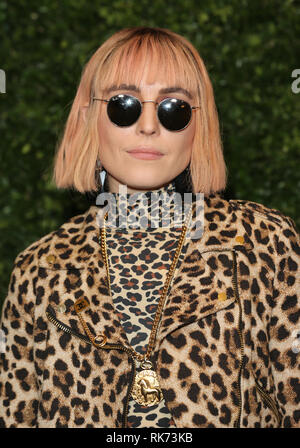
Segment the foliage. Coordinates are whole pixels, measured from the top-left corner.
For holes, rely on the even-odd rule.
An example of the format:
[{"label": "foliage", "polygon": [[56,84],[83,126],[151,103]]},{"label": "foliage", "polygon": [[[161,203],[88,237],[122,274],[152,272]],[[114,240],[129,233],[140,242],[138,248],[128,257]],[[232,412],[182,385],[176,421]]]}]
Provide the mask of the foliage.
[{"label": "foliage", "polygon": [[50,181],[56,142],[64,127],[80,78],[83,66],[106,38],[119,29],[130,26],[146,25],[168,28],[187,37],[198,49],[205,63],[213,83],[220,120],[226,161],[229,169],[228,197],[251,200],[279,210],[293,218],[300,227],[299,193],[300,181],[299,169],[300,127],[300,96],[291,91],[292,71],[299,67],[300,19],[300,4],[291,0],[184,0],[180,1],[168,0],[101,0],[90,2],[79,0],[0,0],[0,68],[6,72],[6,93],[0,95],[1,217],[0,303],[5,297],[14,259],[26,247],[60,225],[72,216],[84,212],[91,204],[89,198],[74,191],[59,191]]}]

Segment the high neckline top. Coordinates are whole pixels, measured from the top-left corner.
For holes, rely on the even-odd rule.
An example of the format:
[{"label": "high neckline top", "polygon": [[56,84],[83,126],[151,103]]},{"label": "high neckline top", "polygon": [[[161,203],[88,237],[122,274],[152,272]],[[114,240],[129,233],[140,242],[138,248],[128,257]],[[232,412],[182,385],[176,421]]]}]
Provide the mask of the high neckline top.
[{"label": "high neckline top", "polygon": [[194,193],[182,194],[176,190],[175,180],[157,189],[143,192],[127,193],[120,192],[120,193],[109,192],[108,209],[108,217],[106,221],[106,228],[114,228],[118,230],[127,232],[141,230],[154,231],[158,229],[162,230],[168,228],[174,230],[180,228],[187,218],[187,215],[195,198]]}]

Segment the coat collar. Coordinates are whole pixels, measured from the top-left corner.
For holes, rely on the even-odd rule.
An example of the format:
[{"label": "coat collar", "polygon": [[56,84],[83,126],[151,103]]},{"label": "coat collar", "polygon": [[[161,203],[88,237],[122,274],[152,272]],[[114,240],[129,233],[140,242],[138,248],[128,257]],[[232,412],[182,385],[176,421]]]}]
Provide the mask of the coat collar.
[{"label": "coat collar", "polygon": [[[187,251],[173,280],[171,290],[167,298],[157,337],[157,345],[175,329],[229,306],[235,301],[235,254],[239,252],[245,255],[253,249],[253,243],[249,238],[245,229],[237,218],[234,208],[230,202],[224,199],[218,194],[204,196],[204,201],[197,201],[197,207],[194,211],[193,219],[198,208],[203,208],[203,233],[199,239],[189,239]],[[98,224],[103,217],[106,209],[92,205],[84,214],[74,217],[53,233],[51,238],[39,252],[39,267],[52,271],[54,276],[60,271],[60,277],[64,277],[60,294],[54,294],[51,290],[49,308],[56,313],[57,319],[79,332],[84,333],[73,307],[77,299],[84,297],[91,305],[81,313],[93,336],[103,332],[108,336],[110,343],[116,343],[131,347],[114,307],[108,288],[106,267],[102,257],[99,241],[100,230]],[[66,304],[66,313],[57,313],[53,307],[53,296],[56,305]]]}]

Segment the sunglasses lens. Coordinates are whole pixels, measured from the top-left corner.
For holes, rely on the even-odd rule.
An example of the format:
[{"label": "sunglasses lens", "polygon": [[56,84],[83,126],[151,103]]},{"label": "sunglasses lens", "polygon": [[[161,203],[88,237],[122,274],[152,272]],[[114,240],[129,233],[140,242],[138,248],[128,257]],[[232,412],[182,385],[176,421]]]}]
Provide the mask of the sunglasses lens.
[{"label": "sunglasses lens", "polygon": [[134,97],[127,95],[121,94],[113,97],[110,100],[107,107],[107,113],[111,121],[115,124],[119,126],[130,126],[137,121],[140,115],[141,111],[141,106],[138,100]]},{"label": "sunglasses lens", "polygon": [[184,129],[188,124],[191,118],[192,111],[190,105],[184,101],[179,99],[172,98],[172,99],[163,100],[158,109],[158,116],[161,123],[165,128],[171,131],[176,131]]}]

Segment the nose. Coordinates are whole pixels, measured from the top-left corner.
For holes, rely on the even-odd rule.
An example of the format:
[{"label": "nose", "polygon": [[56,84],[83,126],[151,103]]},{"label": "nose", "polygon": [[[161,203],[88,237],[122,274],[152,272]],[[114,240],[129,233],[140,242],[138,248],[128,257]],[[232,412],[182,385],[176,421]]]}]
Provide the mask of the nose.
[{"label": "nose", "polygon": [[159,122],[157,116],[156,101],[142,101],[142,111],[137,123],[137,132],[149,135],[159,132]]}]

